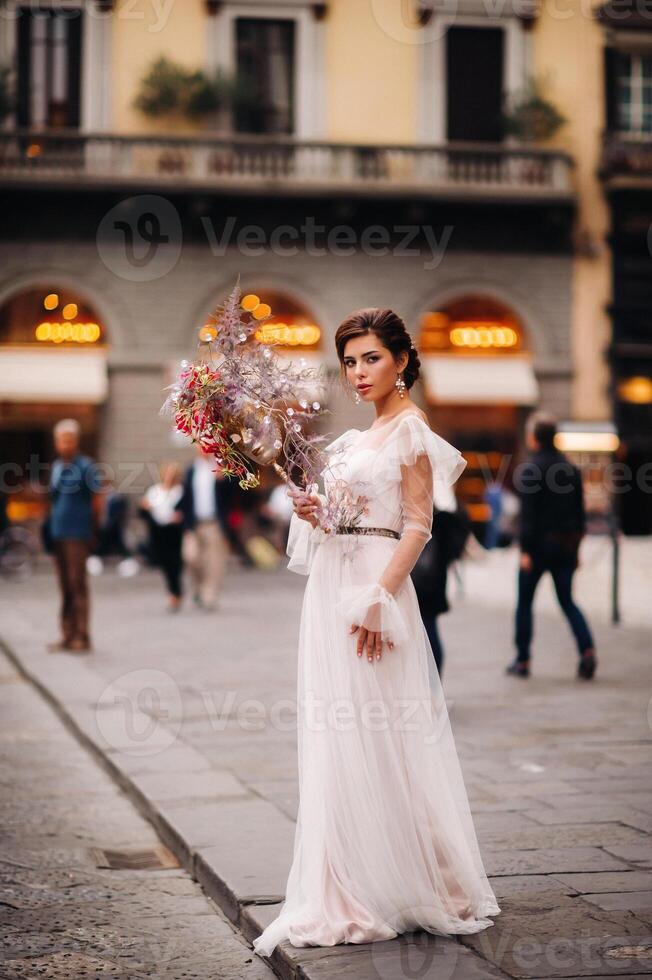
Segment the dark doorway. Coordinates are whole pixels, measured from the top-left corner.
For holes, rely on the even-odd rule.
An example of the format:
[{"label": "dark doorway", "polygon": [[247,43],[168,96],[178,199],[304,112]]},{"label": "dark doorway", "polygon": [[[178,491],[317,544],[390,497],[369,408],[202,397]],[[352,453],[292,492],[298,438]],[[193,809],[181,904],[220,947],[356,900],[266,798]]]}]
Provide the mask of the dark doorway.
[{"label": "dark doorway", "polygon": [[449,141],[480,141],[499,142],[503,136],[501,117],[502,100],[504,48],[504,31],[500,28],[464,27],[450,27],[447,33],[446,55],[447,101],[447,137]]}]

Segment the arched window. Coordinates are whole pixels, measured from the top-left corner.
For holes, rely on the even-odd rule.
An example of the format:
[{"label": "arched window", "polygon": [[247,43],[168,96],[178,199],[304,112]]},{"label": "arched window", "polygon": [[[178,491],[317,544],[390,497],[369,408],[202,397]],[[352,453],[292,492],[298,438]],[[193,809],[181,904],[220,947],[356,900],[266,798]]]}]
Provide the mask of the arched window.
[{"label": "arched window", "polygon": [[420,323],[420,340],[419,349],[425,353],[457,352],[488,353],[514,353],[524,349],[524,331],[518,316],[506,305],[492,298],[475,295],[455,300],[439,309],[423,312]]},{"label": "arched window", "polygon": [[33,286],[12,296],[0,308],[0,343],[10,345],[37,344],[47,346],[75,347],[101,345],[106,342],[105,331],[100,319],[87,301],[68,288],[63,288],[51,283],[46,283],[41,286]]},{"label": "arched window", "polygon": [[[279,355],[289,357],[321,350],[322,331],[311,311],[302,303],[285,293],[275,290],[261,290],[255,293],[245,293],[243,297],[253,297],[250,305],[254,303],[254,298],[259,300],[261,307],[264,303],[271,308],[271,315],[262,323],[255,337],[263,343],[267,342],[279,348]],[[211,326],[214,322],[207,316],[206,326]],[[251,307],[255,317],[255,307]]]},{"label": "arched window", "polygon": [[467,464],[457,489],[466,506],[481,541],[492,527],[492,493],[497,493],[495,484],[500,481],[507,505],[511,500],[508,489],[521,441],[525,416],[538,402],[539,390],[525,328],[517,313],[505,303],[479,293],[461,296],[424,312],[419,319],[419,348],[429,413],[434,427],[464,452]]}]

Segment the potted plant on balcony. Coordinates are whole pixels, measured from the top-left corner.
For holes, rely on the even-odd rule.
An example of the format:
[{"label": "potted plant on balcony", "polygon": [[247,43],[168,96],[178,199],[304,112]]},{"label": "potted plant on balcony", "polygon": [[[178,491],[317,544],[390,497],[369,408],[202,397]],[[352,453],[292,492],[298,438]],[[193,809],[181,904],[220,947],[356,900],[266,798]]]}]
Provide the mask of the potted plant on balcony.
[{"label": "potted plant on balcony", "polygon": [[134,100],[134,106],[150,118],[171,120],[201,121],[208,122],[211,129],[225,128],[224,114],[229,108],[233,99],[234,82],[219,69],[211,73],[189,69],[162,55],[155,60],[141,80],[140,88]]},{"label": "potted plant on balcony", "polygon": [[544,94],[544,82],[531,76],[522,89],[508,97],[502,115],[504,132],[524,142],[542,143],[552,138],[567,120]]},{"label": "potted plant on balcony", "polygon": [[[541,144],[550,140],[567,121],[554,104],[544,94],[545,84],[539,79],[530,76],[525,86],[507,98],[502,114],[503,129],[506,136],[510,136],[522,143]],[[521,161],[520,178],[528,183],[539,184],[545,177],[549,162],[542,158],[524,157]]]}]

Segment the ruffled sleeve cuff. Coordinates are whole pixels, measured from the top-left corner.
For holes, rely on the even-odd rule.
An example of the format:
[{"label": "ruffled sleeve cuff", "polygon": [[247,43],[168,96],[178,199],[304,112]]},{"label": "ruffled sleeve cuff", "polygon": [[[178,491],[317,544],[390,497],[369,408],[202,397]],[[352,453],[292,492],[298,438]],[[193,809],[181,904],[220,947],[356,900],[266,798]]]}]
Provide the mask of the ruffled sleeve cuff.
[{"label": "ruffled sleeve cuff", "polygon": [[291,517],[286,548],[286,552],[289,557],[287,568],[296,573],[306,575],[310,574],[314,558],[320,545],[328,536],[320,526],[313,528],[310,523],[300,518],[295,512]]},{"label": "ruffled sleeve cuff", "polygon": [[354,588],[348,586],[342,588],[340,598],[333,607],[349,627],[353,624],[372,630],[381,632],[383,641],[391,641],[396,647],[408,640],[409,632],[405,619],[394,596],[379,583],[370,583]]}]

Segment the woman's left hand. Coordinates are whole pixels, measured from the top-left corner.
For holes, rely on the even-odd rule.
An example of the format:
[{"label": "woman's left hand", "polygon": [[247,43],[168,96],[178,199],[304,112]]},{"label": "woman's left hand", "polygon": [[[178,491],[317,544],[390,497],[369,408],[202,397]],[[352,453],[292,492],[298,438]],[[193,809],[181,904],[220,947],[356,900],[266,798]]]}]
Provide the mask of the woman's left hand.
[{"label": "woman's left hand", "polygon": [[[369,630],[354,623],[349,630],[352,635],[359,630],[356,650],[358,658],[362,656],[366,647],[367,660],[370,663],[381,658],[383,645],[382,632],[378,631]],[[393,649],[393,643],[388,640],[387,645],[390,650]]]}]

